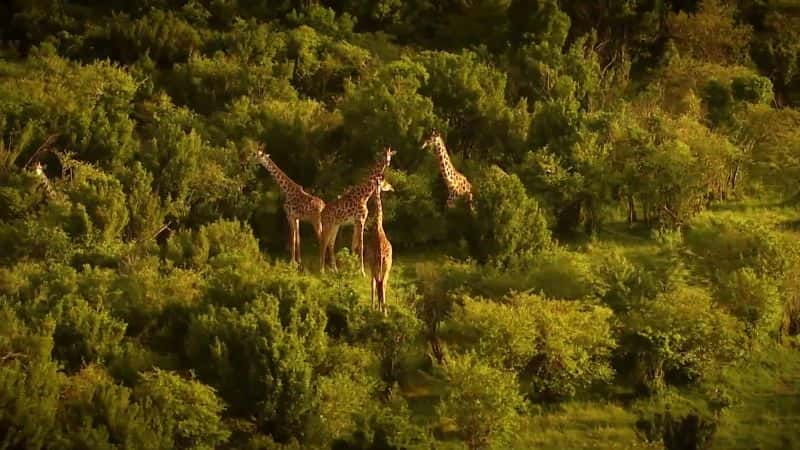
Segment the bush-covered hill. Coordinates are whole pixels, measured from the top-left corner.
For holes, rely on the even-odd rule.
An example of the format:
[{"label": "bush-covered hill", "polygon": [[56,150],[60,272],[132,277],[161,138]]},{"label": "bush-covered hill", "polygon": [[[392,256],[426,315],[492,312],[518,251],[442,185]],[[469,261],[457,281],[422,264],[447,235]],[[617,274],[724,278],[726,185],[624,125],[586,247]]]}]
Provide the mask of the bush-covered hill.
[{"label": "bush-covered hill", "polygon": [[[663,448],[794,448],[800,446],[800,7],[793,0],[609,1],[506,0],[456,1],[349,0],[342,2],[200,0],[12,1],[0,5],[0,449],[162,449]],[[347,227],[339,231],[338,273],[320,271],[315,230],[301,223],[301,265],[289,263],[289,231],[280,188],[260,163],[259,148],[307,192],[330,202],[364,179],[385,146],[396,151],[384,176],[394,189],[381,194],[384,226],[394,251],[386,317],[370,306],[370,277],[361,277]],[[422,147],[435,129],[442,135],[451,162],[470,182],[475,201],[450,204],[435,145]],[[367,234],[373,236],[374,205],[370,201]]]}]

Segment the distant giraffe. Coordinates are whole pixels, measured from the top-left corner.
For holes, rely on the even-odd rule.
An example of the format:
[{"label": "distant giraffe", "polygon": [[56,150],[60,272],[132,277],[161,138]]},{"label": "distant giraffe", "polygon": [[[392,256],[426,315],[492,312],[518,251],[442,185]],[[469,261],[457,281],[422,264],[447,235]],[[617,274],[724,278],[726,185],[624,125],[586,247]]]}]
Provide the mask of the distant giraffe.
[{"label": "distant giraffe", "polygon": [[375,232],[372,237],[367,241],[365,255],[371,274],[371,304],[375,308],[375,297],[377,292],[378,309],[386,315],[386,289],[392,265],[392,246],[383,228],[383,214],[381,194],[381,190],[392,190],[382,187],[383,179],[377,181],[374,197],[376,219],[375,224]]},{"label": "distant giraffe", "polygon": [[[374,192],[376,188],[378,180],[383,178],[384,171],[390,164],[391,158],[396,152],[387,146],[381,153],[379,158],[367,178],[360,184],[350,188],[337,198],[328,203],[322,211],[322,233],[320,259],[320,269],[324,272],[326,259],[330,259],[332,266],[336,271],[335,252],[335,243],[339,228],[345,224],[351,223],[354,225],[351,250],[359,255],[360,266],[362,275],[365,275],[364,264],[363,239],[364,228],[368,213],[367,202]],[[389,184],[384,182],[383,187]]]},{"label": "distant giraffe", "polygon": [[474,212],[473,196],[472,185],[465,176],[455,169],[451,161],[442,137],[438,132],[434,130],[428,139],[423,143],[422,148],[432,147],[439,160],[439,168],[448,190],[447,207],[452,208],[459,197],[466,197],[467,203],[470,210]]},{"label": "distant giraffe", "polygon": [[283,207],[290,227],[290,233],[289,244],[291,248],[291,261],[299,264],[301,260],[300,239],[300,221],[307,221],[313,225],[318,241],[321,239],[322,231],[321,213],[325,206],[324,201],[317,197],[306,192],[303,187],[292,180],[272,161],[269,154],[265,153],[262,146],[257,150],[258,161],[270,174],[277,183],[284,197]]},{"label": "distant giraffe", "polygon": [[44,192],[45,196],[49,201],[56,197],[56,192],[45,172],[45,167],[41,162],[37,161],[33,165],[34,172],[40,180],[40,185]]}]

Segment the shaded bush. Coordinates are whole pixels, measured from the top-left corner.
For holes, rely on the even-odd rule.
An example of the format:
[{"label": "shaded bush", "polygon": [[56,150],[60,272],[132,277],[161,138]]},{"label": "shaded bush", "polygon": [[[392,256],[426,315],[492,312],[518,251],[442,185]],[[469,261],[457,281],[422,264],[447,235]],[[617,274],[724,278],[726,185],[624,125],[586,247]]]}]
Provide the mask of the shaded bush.
[{"label": "shaded bush", "polygon": [[468,354],[450,358],[441,367],[442,376],[447,384],[446,392],[437,406],[436,411],[439,420],[452,422],[460,439],[465,442],[469,449],[494,448],[502,448],[506,445],[510,444],[520,426],[520,413],[525,407],[514,374],[487,366],[474,355]]},{"label": "shaded bush", "polygon": [[560,300],[549,300],[535,295],[525,294],[507,297],[502,303],[465,298],[462,306],[455,309],[442,332],[448,339],[449,347],[473,351],[491,366],[517,372],[524,388],[533,397],[553,398],[572,395],[596,382],[608,382],[613,374],[610,364],[611,354],[616,345],[611,330],[611,310],[597,306],[584,306],[579,303]]},{"label": "shaded bush", "polygon": [[550,246],[550,233],[545,219],[535,199],[528,196],[523,185],[516,175],[506,173],[495,165],[475,179],[475,204],[476,212],[468,236],[471,252],[479,261],[501,267],[507,267],[526,262],[538,252]]},{"label": "shaded bush", "polygon": [[186,353],[201,380],[215,387],[228,404],[232,414],[243,417],[252,417],[258,430],[271,434],[280,441],[285,441],[293,436],[300,437],[316,407],[317,399],[314,389],[316,381],[313,369],[319,362],[320,355],[314,350],[325,345],[324,332],[325,318],[322,310],[308,302],[293,305],[281,312],[281,302],[273,296],[262,296],[242,307],[241,311],[220,307],[211,307],[209,311],[193,319],[189,329],[186,344]]},{"label": "shaded bush", "polygon": [[702,378],[710,368],[717,364],[734,360],[743,354],[743,324],[715,306],[709,294],[703,289],[685,286],[642,302],[624,319],[626,330],[620,342],[620,351],[627,361],[635,382],[641,388],[657,390],[668,384],[685,384]]}]

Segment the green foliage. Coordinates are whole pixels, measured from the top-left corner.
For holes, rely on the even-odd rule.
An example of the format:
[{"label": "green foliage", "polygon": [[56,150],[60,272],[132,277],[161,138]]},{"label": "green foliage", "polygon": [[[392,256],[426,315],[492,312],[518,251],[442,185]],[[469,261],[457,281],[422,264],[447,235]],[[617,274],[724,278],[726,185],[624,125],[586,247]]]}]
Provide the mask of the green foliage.
[{"label": "green foliage", "polygon": [[193,380],[186,380],[173,373],[156,369],[152,372],[142,374],[141,382],[135,388],[134,395],[143,405],[146,413],[159,418],[158,427],[174,440],[172,445],[182,448],[212,449],[225,442],[230,434],[226,426],[222,423],[221,416],[224,407],[211,388]]},{"label": "green foliage", "polygon": [[749,267],[759,276],[781,277],[791,265],[795,252],[787,237],[771,230],[763,224],[752,220],[728,217],[722,220],[707,216],[694,222],[686,234],[686,241],[690,249],[700,258],[700,266],[711,275],[729,273],[737,269]]},{"label": "green foliage", "polygon": [[513,374],[489,367],[472,354],[450,357],[441,369],[443,378],[447,381],[448,389],[435,410],[441,421],[452,421],[460,437],[470,449],[495,448],[504,448],[512,442],[512,438],[520,426],[519,412],[524,408],[523,400],[518,391],[518,386]]},{"label": "green foliage", "polygon": [[53,323],[48,323],[42,330],[30,329],[17,317],[13,309],[4,303],[0,309],[0,349],[2,360],[0,366],[0,422],[6,431],[2,447],[43,448],[50,443],[57,423],[56,414],[62,379],[62,375],[58,373],[58,365],[49,358],[53,347],[52,331]]},{"label": "green foliage", "polygon": [[449,347],[473,349],[479,357],[493,367],[517,372],[524,387],[531,396],[549,398],[571,396],[597,382],[608,382],[613,374],[610,365],[610,355],[615,346],[611,331],[611,311],[604,307],[583,305],[561,300],[549,300],[535,295],[527,294],[511,296],[502,303],[465,299],[462,307],[456,308],[443,333],[450,336]]},{"label": "green foliage", "polygon": [[[23,130],[31,121],[37,124],[35,142],[43,142],[46,137],[53,133],[59,133],[58,143],[77,153],[80,158],[93,162],[101,162],[105,168],[111,165],[122,165],[130,159],[136,147],[132,132],[135,124],[131,117],[133,99],[138,85],[125,70],[108,62],[99,62],[88,65],[80,65],[55,56],[43,55],[32,60],[28,67],[28,74],[24,79],[5,75],[0,80],[0,90],[3,100],[0,107],[4,122],[3,136],[8,136]],[[25,149],[26,155],[34,149]]]},{"label": "green foliage", "polygon": [[[797,251],[800,161],[800,20],[793,2],[750,0],[564,2],[553,0],[442,1],[350,0],[342,2],[165,0],[93,2],[40,0],[0,5],[0,429],[0,448],[235,448],[270,449],[699,447],[714,439],[717,447],[787,448],[797,441],[796,357],[788,353],[800,340],[800,255]],[[386,317],[369,308],[369,280],[360,276],[353,249],[340,248],[341,273],[318,275],[315,239],[307,223],[302,224],[303,265],[282,263],[288,230],[280,187],[255,159],[260,145],[302,189],[328,202],[361,179],[382,147],[398,150],[386,175],[395,190],[384,198],[384,226],[395,250]],[[452,161],[474,187],[474,209],[445,207],[446,188],[433,155],[419,147],[434,128],[445,134]],[[770,436],[752,426],[767,423]]]},{"label": "green foliage", "polygon": [[716,364],[731,361],[741,356],[743,340],[742,325],[727,313],[716,308],[709,294],[700,288],[683,287],[645,301],[625,319],[628,332],[620,341],[620,350],[630,361],[635,381],[642,387],[653,390],[661,389],[666,384],[681,384],[698,380],[708,373]]},{"label": "green foliage", "polygon": [[768,277],[759,277],[752,268],[746,267],[737,270],[723,281],[719,296],[721,303],[727,306],[731,313],[745,323],[748,335],[756,340],[777,337],[783,317],[783,307],[778,286],[776,286],[774,280]]},{"label": "green foliage", "polygon": [[474,222],[468,236],[472,253],[480,262],[488,262],[501,267],[505,267],[524,262],[550,245],[550,233],[545,219],[535,199],[528,196],[523,185],[516,175],[506,173],[495,165],[488,170],[475,181],[475,215]]},{"label": "green foliage", "polygon": [[350,83],[345,86],[345,94],[340,106],[343,119],[342,126],[346,141],[346,154],[351,161],[362,159],[370,160],[380,144],[389,145],[398,152],[397,159],[402,161],[405,154],[418,147],[424,133],[437,123],[434,113],[432,101],[421,93],[421,89],[430,76],[421,64],[405,58],[384,65],[373,75],[358,84]]},{"label": "green foliage", "polygon": [[258,429],[282,440],[302,433],[318,401],[314,391],[315,380],[313,368],[318,362],[313,349],[321,344],[325,322],[324,316],[319,308],[309,303],[286,305],[288,310],[282,313],[279,299],[265,295],[247,304],[241,312],[223,307],[215,307],[193,319],[188,332],[186,352],[201,379],[215,387],[228,404],[233,414],[253,418]]}]

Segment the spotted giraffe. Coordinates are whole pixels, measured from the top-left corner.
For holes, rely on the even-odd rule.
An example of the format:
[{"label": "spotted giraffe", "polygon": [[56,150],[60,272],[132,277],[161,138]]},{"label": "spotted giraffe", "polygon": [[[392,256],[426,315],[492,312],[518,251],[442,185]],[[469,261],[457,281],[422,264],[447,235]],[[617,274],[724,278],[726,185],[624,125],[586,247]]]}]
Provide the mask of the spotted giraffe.
[{"label": "spotted giraffe", "polygon": [[317,197],[306,192],[303,187],[292,180],[274,163],[269,154],[265,153],[263,147],[260,147],[257,152],[258,161],[270,174],[279,186],[284,198],[283,206],[290,228],[289,244],[291,248],[291,261],[299,264],[301,260],[300,239],[300,221],[307,221],[313,225],[318,241],[321,239],[322,231],[321,213],[325,206],[324,201]]},{"label": "spotted giraffe", "polygon": [[472,185],[465,176],[455,169],[451,161],[442,137],[438,132],[434,130],[428,139],[423,143],[422,148],[432,148],[435,152],[439,160],[439,168],[448,190],[447,207],[452,208],[459,197],[465,197],[470,210],[474,212],[473,196]]},{"label": "spotted giraffe", "polygon": [[378,309],[386,316],[386,289],[392,265],[392,246],[383,228],[383,211],[382,206],[381,191],[390,190],[381,185],[385,180],[381,179],[376,182],[374,197],[376,219],[375,224],[375,232],[371,239],[367,240],[366,246],[365,255],[371,274],[371,302],[373,307],[375,307],[375,298],[377,294]]},{"label": "spotted giraffe", "polygon": [[40,185],[47,199],[51,200],[56,197],[56,192],[45,172],[45,167],[41,162],[37,161],[33,165],[34,172],[40,180]]},{"label": "spotted giraffe", "polygon": [[[339,228],[343,225],[352,223],[354,227],[353,232],[351,250],[359,255],[361,272],[365,277],[364,263],[363,240],[364,227],[368,214],[367,202],[374,192],[379,180],[383,179],[384,170],[390,165],[392,156],[397,152],[386,146],[380,154],[379,158],[367,178],[360,184],[350,188],[341,195],[327,204],[322,212],[322,233],[320,259],[320,269],[324,272],[326,259],[329,259],[334,270],[336,270],[334,247]],[[392,189],[385,181],[381,184],[386,189]]]}]

